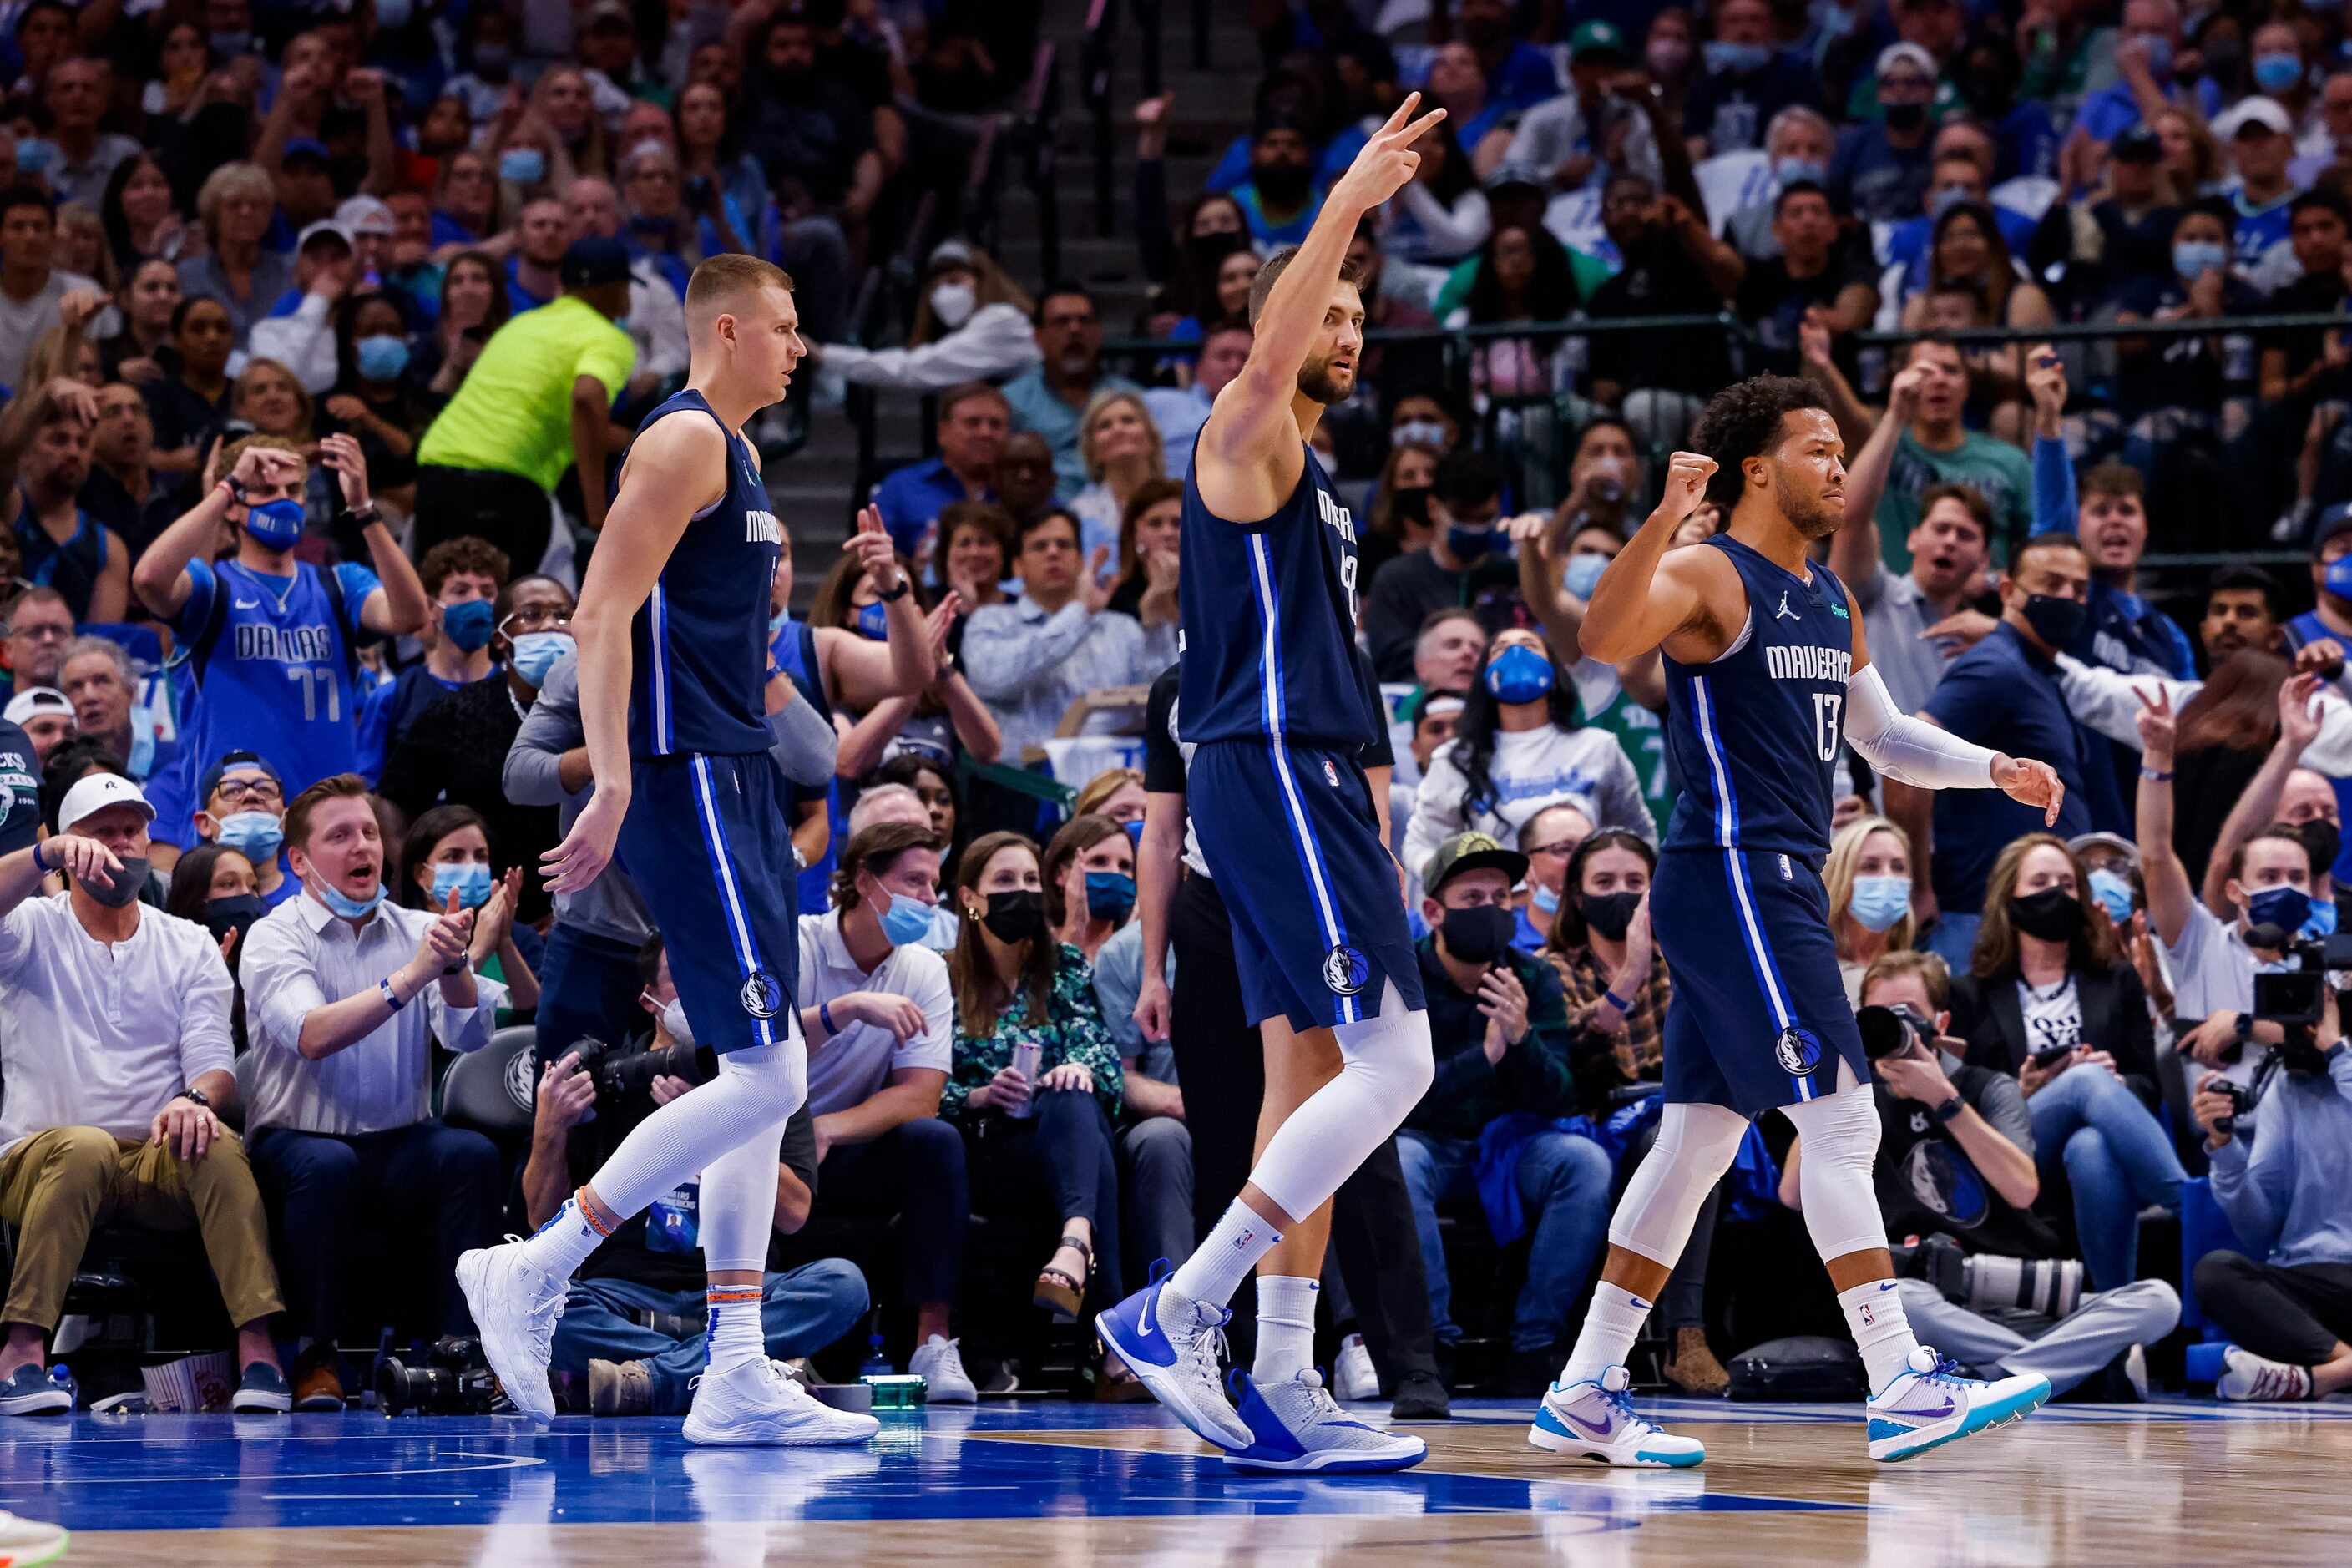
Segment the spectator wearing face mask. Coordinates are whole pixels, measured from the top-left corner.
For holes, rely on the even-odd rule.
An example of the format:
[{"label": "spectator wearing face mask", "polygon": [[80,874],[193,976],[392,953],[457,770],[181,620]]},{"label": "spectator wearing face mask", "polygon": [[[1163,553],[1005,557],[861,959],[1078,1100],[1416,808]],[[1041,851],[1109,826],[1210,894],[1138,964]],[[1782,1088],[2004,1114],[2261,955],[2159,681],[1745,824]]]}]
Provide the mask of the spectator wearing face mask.
[{"label": "spectator wearing face mask", "polygon": [[[20,688],[8,700],[1,718],[16,731],[0,730],[0,747],[14,752],[18,759],[14,767],[29,777],[37,774],[55,748],[77,735],[73,706],[61,691],[46,686],[30,685]],[[37,777],[29,786],[37,789]]]},{"label": "spectator wearing face mask", "polygon": [[2158,1100],[2151,1026],[2143,983],[2120,949],[2112,922],[2087,894],[2087,875],[2063,842],[2048,834],[2028,834],[2005,848],[1989,880],[1986,907],[1969,972],[1952,984],[1952,1033],[1967,1041],[1969,1061],[2016,1076],[2032,1120],[2034,1157],[2053,1191],[2062,1173],[2072,1200],[2076,1242],[2094,1289],[2115,1289],[2137,1279],[2138,1215],[2144,1207],[2177,1208],[2183,1173],[2168,1135],[2151,1111]]},{"label": "spectator wearing face mask", "polygon": [[202,805],[194,820],[194,837],[199,844],[214,844],[244,857],[253,868],[255,892],[270,909],[300,893],[300,884],[287,869],[283,854],[286,800],[282,781],[268,763],[252,752],[240,750],[226,752],[207,768],[198,786]]},{"label": "spectator wearing face mask", "polygon": [[1911,950],[1917,928],[1911,906],[1911,858],[1907,837],[1896,824],[1882,816],[1864,815],[1837,831],[1822,871],[1841,973],[1851,1002],[1859,1006],[1863,980],[1871,964],[1888,952]]},{"label": "spectator wearing face mask", "polygon": [[1932,124],[1930,113],[1940,69],[1933,57],[1916,43],[1896,42],[1879,54],[1874,68],[1881,117],[1848,127],[1840,133],[1827,187],[1837,208],[1871,223],[1896,223],[1920,215],[1930,177]]},{"label": "spectator wearing face mask", "polygon": [[1435,752],[1422,782],[1403,858],[1408,865],[1424,862],[1441,843],[1465,830],[1516,838],[1521,826],[1541,805],[1567,797],[1587,805],[1601,826],[1623,826],[1654,842],[1657,831],[1632,763],[1611,732],[1580,725],[1573,683],[1563,679],[1539,635],[1516,629],[1497,637],[1455,727],[1454,738]]},{"label": "spectator wearing face mask", "polygon": [[1397,556],[1385,564],[1372,582],[1361,617],[1376,670],[1384,681],[1409,678],[1416,638],[1433,613],[1470,604],[1482,593],[1501,591],[1506,584],[1516,595],[1517,568],[1510,561],[1494,556],[1500,542],[1502,474],[1492,457],[1465,450],[1441,461],[1426,504],[1435,536],[1426,547]]},{"label": "spectator wearing face mask", "polygon": [[[417,574],[369,498],[362,455],[349,436],[330,436],[320,443],[321,460],[335,471],[352,520],[367,540],[376,572],[347,562],[327,572],[294,557],[304,531],[308,465],[289,441],[253,435],[228,446],[216,458],[217,479],[140,560],[133,580],[143,605],[170,621],[177,646],[187,650],[192,684],[203,700],[183,744],[203,758],[243,749],[270,759],[290,792],[357,766],[358,639],[364,635],[398,637],[420,631],[430,607]],[[211,551],[225,520],[235,529],[236,553],[215,563]]]},{"label": "spectator wearing face mask", "polygon": [[948,239],[932,249],[906,348],[875,350],[846,343],[813,344],[812,358],[824,374],[838,374],[854,384],[916,391],[936,391],[974,381],[1003,380],[1038,366],[1042,353],[1031,319],[1032,303],[991,258],[961,239]]},{"label": "spectator wearing face mask", "polygon": [[1764,129],[1782,110],[1795,105],[1819,110],[1825,109],[1819,75],[1810,62],[1778,48],[1771,11],[1763,0],[1727,0],[1713,8],[1713,37],[1701,47],[1706,74],[1689,89],[1682,117],[1694,158],[1759,145]]},{"label": "spectator wearing face mask", "polygon": [[463,537],[443,541],[425,552],[416,572],[432,608],[418,636],[425,657],[402,668],[391,681],[368,693],[360,719],[362,754],[374,763],[365,773],[380,772],[383,758],[404,739],[425,710],[442,696],[488,678],[496,668],[492,650],[496,603],[507,586],[512,565],[505,552],[478,538]]},{"label": "spectator wearing face mask", "polygon": [[[409,733],[394,744],[384,766],[381,794],[415,817],[438,802],[470,807],[480,814],[511,865],[537,868],[541,853],[558,843],[555,811],[544,806],[514,805],[503,792],[504,762],[550,668],[575,647],[569,620],[575,604],[571,592],[552,578],[531,575],[515,579],[491,605],[498,664],[488,677],[442,694],[425,708]],[[544,889],[535,875],[521,896],[520,919],[535,922],[547,912]]]},{"label": "spectator wearing face mask", "polygon": [[[5,1042],[6,1115],[0,1122],[0,1215],[17,1228],[0,1364],[0,1415],[53,1413],[71,1402],[45,1374],[44,1339],[58,1321],[96,1217],[115,1211],[152,1226],[200,1231],[236,1335],[241,1381],[232,1403],[240,1413],[283,1412],[291,1403],[268,1323],[284,1304],[269,1253],[268,1224],[242,1141],[219,1120],[237,1100],[229,1025],[232,985],[215,941],[202,927],[141,906],[152,807],[131,780],[99,773],[74,785],[60,808],[58,836],[0,858],[0,997],[12,1022]],[[69,889],[53,899],[37,896],[44,874],[66,872]]]},{"label": "spectator wearing face mask", "polygon": [[508,996],[493,1021],[499,1028],[530,1016],[541,994],[536,972],[543,961],[543,944],[536,930],[508,916],[516,907],[525,876],[525,865],[510,859],[502,874],[494,864],[492,839],[480,814],[463,804],[434,806],[415,817],[400,849],[398,893],[403,904],[430,910],[447,910],[453,900],[459,910],[474,911],[477,923],[496,923],[504,934],[478,966],[478,973],[507,986]]},{"label": "spectator wearing face mask", "polygon": [[[1602,1240],[1613,1163],[1599,1143],[1550,1126],[1575,1108],[1570,1058],[1570,1029],[1559,979],[1544,961],[1511,950],[1510,889],[1527,874],[1527,859],[1482,833],[1465,833],[1443,841],[1423,866],[1423,915],[1432,931],[1417,943],[1438,1067],[1432,1086],[1406,1118],[1397,1139],[1427,1276],[1439,1345],[1459,1341],[1437,1215],[1440,1205],[1476,1188],[1498,1245],[1533,1231],[1528,1279],[1516,1305],[1506,1386],[1515,1395],[1550,1380],[1570,1310],[1588,1282]],[[1474,1172],[1490,1166],[1510,1173],[1502,1184],[1474,1182]]]},{"label": "spectator wearing face mask", "polygon": [[1538,952],[1547,945],[1552,925],[1565,899],[1567,868],[1580,845],[1596,830],[1591,817],[1581,805],[1565,801],[1541,807],[1520,826],[1517,848],[1529,862],[1525,895],[1516,907],[1514,946],[1528,952]]},{"label": "spectator wearing face mask", "polygon": [[[1820,184],[1826,182],[1836,133],[1825,116],[1810,108],[1792,106],[1771,117],[1761,151],[1727,153],[1709,160],[1695,171],[1723,237],[1749,261],[1764,260],[1780,254],[1780,243],[1773,231],[1778,193],[1786,186],[1801,181]],[[1719,184],[1735,170],[1742,174],[1738,187],[1718,196]]]}]

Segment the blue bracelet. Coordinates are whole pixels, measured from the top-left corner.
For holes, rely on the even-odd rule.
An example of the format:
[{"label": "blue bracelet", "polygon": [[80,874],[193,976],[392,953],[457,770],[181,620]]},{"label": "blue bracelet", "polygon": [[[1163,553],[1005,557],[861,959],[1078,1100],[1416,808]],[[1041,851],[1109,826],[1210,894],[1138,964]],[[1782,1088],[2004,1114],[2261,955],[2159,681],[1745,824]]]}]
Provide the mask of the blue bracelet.
[{"label": "blue bracelet", "polygon": [[47,840],[37,840],[32,847],[33,863],[37,873],[47,874],[53,869],[46,863],[42,851]]},{"label": "blue bracelet", "polygon": [[829,1010],[829,1001],[821,1002],[819,1006],[820,1021],[829,1036],[837,1035],[840,1031],[831,1016]]},{"label": "blue bracelet", "polygon": [[1625,999],[1620,998],[1612,989],[1604,991],[1602,1001],[1613,1006],[1622,1015],[1630,1015],[1633,1004]]}]

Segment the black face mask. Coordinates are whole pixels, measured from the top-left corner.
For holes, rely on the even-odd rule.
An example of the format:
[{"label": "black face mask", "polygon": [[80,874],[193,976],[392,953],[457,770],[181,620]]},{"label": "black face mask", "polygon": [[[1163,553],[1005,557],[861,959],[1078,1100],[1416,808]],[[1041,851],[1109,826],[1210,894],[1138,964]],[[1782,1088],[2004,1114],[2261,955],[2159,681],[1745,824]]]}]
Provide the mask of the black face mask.
[{"label": "black face mask", "polygon": [[1916,103],[1890,103],[1883,106],[1885,127],[1889,130],[1905,134],[1925,124],[1928,105]]},{"label": "black face mask", "polygon": [[2082,929],[2082,905],[2075,895],[2060,887],[2051,887],[2023,897],[2012,896],[2007,902],[2007,911],[2011,924],[2025,933],[2048,942],[2066,942]]},{"label": "black face mask", "polygon": [[1493,962],[1507,949],[1517,927],[1510,910],[1496,905],[1447,911],[1438,930],[1447,951],[1454,958],[1466,963],[1480,964]]},{"label": "black face mask", "polygon": [[2313,818],[2300,826],[2295,831],[2306,847],[2314,875],[2326,871],[2335,864],[2342,850],[2342,834],[2337,825],[2325,818]]},{"label": "black face mask", "polygon": [[2054,650],[2069,649],[2082,631],[2088,614],[2088,607],[2084,602],[2050,595],[2030,595],[2021,613],[2037,637]]},{"label": "black face mask", "polygon": [[258,894],[241,894],[209,899],[205,906],[205,922],[216,942],[234,931],[237,940],[229,952],[229,962],[234,968],[250,927],[268,912],[268,904]]},{"label": "black face mask", "polygon": [[94,900],[106,907],[119,909],[136,901],[148,879],[150,865],[148,858],[126,855],[119,857],[121,869],[110,873],[113,880],[108,882],[95,878],[80,881],[81,887]]},{"label": "black face mask", "polygon": [[988,894],[988,910],[982,921],[987,931],[998,940],[1009,945],[1034,939],[1043,932],[1046,924],[1042,893],[1034,890],[1018,889]]},{"label": "black face mask", "polygon": [[1261,196],[1286,209],[1303,202],[1308,194],[1311,175],[1307,167],[1285,161],[1253,169],[1253,180]]},{"label": "black face mask", "polygon": [[1579,910],[1589,930],[1608,940],[1622,940],[1643,896],[1637,892],[1622,891],[1601,895],[1580,895]]},{"label": "black face mask", "polygon": [[1393,515],[1401,521],[1425,526],[1429,522],[1428,503],[1432,487],[1428,486],[1396,487],[1391,492]]}]

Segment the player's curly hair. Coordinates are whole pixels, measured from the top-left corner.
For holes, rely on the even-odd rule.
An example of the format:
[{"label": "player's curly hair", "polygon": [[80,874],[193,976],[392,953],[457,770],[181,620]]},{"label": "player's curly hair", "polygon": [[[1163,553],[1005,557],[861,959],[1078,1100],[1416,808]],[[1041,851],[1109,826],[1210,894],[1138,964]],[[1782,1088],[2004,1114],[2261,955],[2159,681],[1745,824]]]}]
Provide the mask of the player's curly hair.
[{"label": "player's curly hair", "polygon": [[1809,381],[1764,374],[1735,383],[1712,397],[1692,432],[1692,448],[1717,460],[1718,466],[1709,483],[1707,497],[1728,515],[1740,499],[1745,482],[1741,466],[1746,458],[1771,452],[1783,437],[1785,416],[1799,410],[1829,408],[1824,392]]}]

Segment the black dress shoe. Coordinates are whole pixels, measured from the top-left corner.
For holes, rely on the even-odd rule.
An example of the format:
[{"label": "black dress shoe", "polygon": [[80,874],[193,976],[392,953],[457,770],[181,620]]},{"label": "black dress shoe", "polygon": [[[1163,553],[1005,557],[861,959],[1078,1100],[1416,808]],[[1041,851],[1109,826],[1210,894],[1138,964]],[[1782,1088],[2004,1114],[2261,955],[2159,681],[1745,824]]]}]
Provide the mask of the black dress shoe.
[{"label": "black dress shoe", "polygon": [[1450,1402],[1445,1387],[1431,1373],[1424,1372],[1408,1372],[1400,1375],[1391,1410],[1392,1418],[1399,1420],[1444,1420],[1450,1418]]}]

